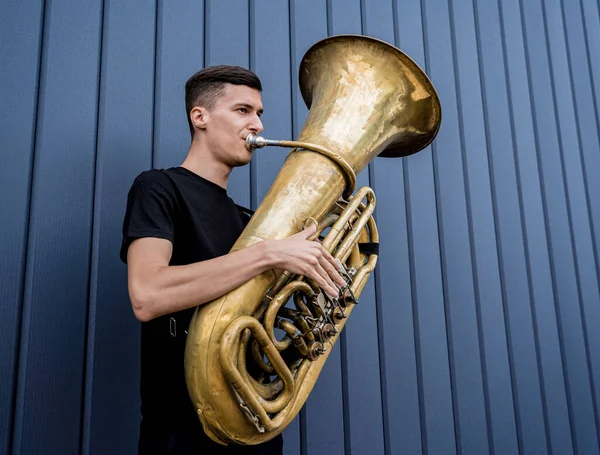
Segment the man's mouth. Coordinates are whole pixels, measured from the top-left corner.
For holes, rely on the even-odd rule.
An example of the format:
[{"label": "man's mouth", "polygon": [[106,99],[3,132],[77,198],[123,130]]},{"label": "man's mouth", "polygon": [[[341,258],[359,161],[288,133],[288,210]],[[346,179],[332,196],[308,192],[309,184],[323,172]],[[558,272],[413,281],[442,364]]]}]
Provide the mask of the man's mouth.
[{"label": "man's mouth", "polygon": [[242,138],[244,148],[247,152],[251,153],[254,151],[249,149],[248,148],[246,144],[246,138]]}]

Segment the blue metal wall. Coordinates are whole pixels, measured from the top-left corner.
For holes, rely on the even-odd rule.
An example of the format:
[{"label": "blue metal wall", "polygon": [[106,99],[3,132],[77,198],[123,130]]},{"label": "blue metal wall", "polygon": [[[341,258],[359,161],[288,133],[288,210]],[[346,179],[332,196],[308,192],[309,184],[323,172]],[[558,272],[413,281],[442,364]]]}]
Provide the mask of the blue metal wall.
[{"label": "blue metal wall", "polygon": [[[402,160],[376,159],[358,179],[378,191],[377,217],[383,246],[377,270],[301,415],[285,432],[286,455],[350,454],[599,454],[600,336],[600,178],[600,17],[598,0],[59,0],[4,0],[0,6],[0,245],[0,454],[130,454],[135,452],[138,422],[139,326],[132,315],[127,298],[125,266],[118,261],[121,223],[128,186],[141,170],[180,164],[189,142],[183,104],[183,84],[190,75],[205,65],[228,63],[252,68],[264,80],[264,121],[269,137],[296,137],[307,115],[297,84],[297,67],[309,45],[333,33],[367,34],[396,44],[426,69],[440,93],[444,115],[442,128],[432,147]],[[250,166],[234,172],[229,193],[240,203],[255,207],[263,197],[285,157],[285,150],[259,151]]]}]

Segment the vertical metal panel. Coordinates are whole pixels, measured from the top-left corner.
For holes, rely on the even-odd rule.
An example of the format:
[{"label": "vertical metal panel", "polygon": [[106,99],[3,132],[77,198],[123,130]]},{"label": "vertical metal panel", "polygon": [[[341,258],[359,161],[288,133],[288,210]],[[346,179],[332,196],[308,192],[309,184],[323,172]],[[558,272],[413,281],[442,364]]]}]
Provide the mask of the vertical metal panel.
[{"label": "vertical metal panel", "polygon": [[[452,452],[455,446],[454,423],[452,409],[446,328],[444,318],[443,296],[439,241],[439,233],[432,154],[433,147],[428,148],[404,161],[406,218],[410,264],[410,287],[412,308],[401,305],[402,327],[407,332],[399,341],[406,343],[401,359],[407,361],[409,368],[413,369],[411,331],[414,330],[421,441],[409,440],[414,453],[444,451]],[[406,5],[402,2],[396,2],[398,43],[426,72],[426,32],[428,27],[422,1],[414,1]],[[391,279],[386,285],[383,280],[384,272],[382,263],[380,273],[382,277],[382,306],[387,305],[384,295],[393,296],[395,286],[406,284]],[[396,442],[401,447],[408,441],[406,436]],[[381,203],[384,190],[380,183],[378,192]],[[414,393],[414,388],[409,385],[405,390],[405,394]],[[390,422],[391,433],[395,434],[396,430]],[[394,232],[393,227],[389,227],[390,237]],[[404,416],[400,422],[408,420],[409,416]],[[389,266],[395,267],[391,257]],[[401,363],[396,369],[405,369]],[[411,380],[411,374],[407,372],[406,377]],[[387,196],[391,199],[394,190]],[[404,238],[401,232],[398,239]],[[391,328],[383,333],[392,332]],[[413,425],[413,431],[419,429]]]},{"label": "vertical metal panel", "polygon": [[597,0],[580,0],[582,11],[582,15],[583,29],[585,33],[586,41],[586,47],[591,69],[590,74],[591,74],[596,111],[596,119],[599,131],[600,129],[600,61],[597,57],[600,53],[600,2]]},{"label": "vertical metal panel", "polygon": [[[588,270],[580,268],[578,273],[588,277],[593,283],[588,286],[593,287],[594,278],[598,284],[600,261],[600,180],[596,178],[595,170],[600,168],[600,132],[596,126],[597,119],[592,87],[589,75],[590,67],[589,56],[586,50],[586,46],[581,5],[577,2],[569,3],[567,8],[563,0],[562,7],[566,30],[571,84],[575,106],[575,112],[582,158],[583,174],[587,190],[586,196],[590,217],[592,241],[594,245],[595,259],[595,267]],[[600,333],[597,329],[600,319],[600,305],[593,301],[584,300],[584,325],[586,329],[587,347],[589,354],[590,369],[593,389],[596,401],[596,416],[598,420],[598,400],[600,396]],[[583,286],[581,291],[590,292],[595,290]]]},{"label": "vertical metal panel", "polygon": [[159,0],[157,15],[154,109],[154,148],[152,158],[153,168],[166,168],[180,165],[186,157],[191,142],[185,109],[185,84],[188,78],[204,67],[204,37],[205,31],[204,2],[195,0]]},{"label": "vertical metal panel", "polygon": [[[464,263],[458,273],[473,273],[473,294],[469,291],[465,297],[454,296],[455,302],[451,301],[451,294],[447,293],[451,309],[451,341],[455,382],[455,415],[458,425],[458,448],[461,453],[482,453],[489,449],[490,443],[486,418],[481,342],[483,336],[479,327],[479,304],[476,300],[479,288],[478,273],[489,274],[489,263],[486,271],[484,256],[494,258],[494,252],[490,255],[489,239],[494,238],[492,205],[487,157],[482,151],[485,147],[481,85],[479,77],[473,4],[471,0],[454,0],[449,3],[450,9],[450,27],[453,47],[461,146],[465,184],[471,264]],[[467,244],[457,246],[467,255]],[[496,277],[497,270],[495,266],[490,273]],[[444,221],[443,231],[447,230]]]},{"label": "vertical metal panel", "polygon": [[[145,0],[144,4],[133,4],[105,0],[102,49],[101,86],[99,106],[98,147],[97,151],[88,340],[86,379],[86,393],[82,452],[86,454],[120,454],[135,453],[137,445],[137,435],[139,426],[139,327],[128,304],[126,267],[119,260],[118,256],[121,240],[121,228],[127,194],[134,177],[142,170],[149,168],[152,142],[156,9],[155,0]],[[115,387],[115,376],[119,377],[120,387]]]},{"label": "vertical metal panel", "polygon": [[[355,384],[356,390],[350,397],[351,402],[368,402],[369,406],[362,411],[354,406],[354,425],[349,427],[352,453],[393,453],[396,449],[392,446],[391,435],[407,434],[420,443],[420,438],[413,425],[404,421],[390,421],[391,413],[386,401],[391,400],[403,402],[407,396],[396,396],[394,392],[402,377],[389,376],[386,366],[386,359],[394,366],[398,353],[405,354],[398,346],[393,346],[394,334],[403,323],[398,314],[400,304],[410,308],[410,274],[406,272],[408,268],[408,256],[406,246],[406,223],[404,217],[404,189],[403,164],[401,159],[376,159],[368,166],[369,180],[360,184],[369,184],[377,193],[377,188],[387,187],[386,195],[394,197],[379,198],[375,215],[379,230],[380,241],[385,247],[381,252],[379,265],[361,297],[362,306],[352,314],[359,322],[353,331],[349,330],[345,334],[348,346],[371,361],[363,366],[370,372],[363,386]],[[362,33],[395,44],[394,2],[382,2],[361,0]],[[399,279],[404,286],[402,292],[390,299],[383,300],[390,295],[382,291],[382,282],[386,279],[397,284]],[[354,370],[348,369],[348,382],[352,384],[362,376],[357,361]],[[403,415],[411,417],[412,422],[418,423],[418,414],[409,415],[409,408],[401,410]],[[373,338],[361,335],[361,331],[372,332],[377,336],[378,346]],[[407,348],[410,356],[414,355],[410,339]],[[356,432],[356,426],[366,428],[364,433]],[[412,339],[412,329],[407,332]],[[419,396],[413,392],[413,400]],[[366,388],[361,394],[359,387]],[[400,250],[401,254],[394,256]]]},{"label": "vertical metal panel", "polygon": [[[221,64],[237,65],[246,68],[250,67],[249,48],[249,0],[232,0],[225,2],[217,0],[206,0],[205,35],[205,65],[209,66]],[[250,170],[248,165],[243,167],[234,169],[229,179],[228,186],[228,194],[239,204],[249,207],[251,199],[250,194]]]},{"label": "vertical metal panel", "polygon": [[[404,159],[377,159],[372,167],[377,199],[377,219],[382,247],[380,252],[376,277],[378,298],[382,384],[386,453],[420,454],[427,445],[425,439],[424,410],[419,408],[423,401],[419,349],[418,330],[414,323],[417,313],[413,297],[414,285],[414,264],[410,241],[410,225],[411,198],[419,198],[423,213],[431,209],[432,220],[420,228],[424,233],[434,235],[433,250],[439,257],[437,235],[437,222],[435,214],[435,199],[432,172],[431,148],[429,147],[415,155]],[[423,35],[421,5],[418,1],[393,2],[394,38],[393,42],[423,67],[424,63]],[[431,182],[428,192],[411,195],[409,169],[413,171],[413,176],[420,174],[424,186]],[[367,28],[376,28],[376,24],[371,23]],[[391,41],[390,36],[380,36]]]},{"label": "vertical metal panel", "polygon": [[[292,76],[292,104],[293,136],[297,137],[307,116],[307,110],[299,90],[297,73],[302,57],[311,45],[327,36],[327,14],[326,3],[315,0],[307,2],[290,2],[290,25]],[[339,368],[340,356],[339,348],[330,355],[332,365],[326,365],[323,371],[323,380],[315,389],[316,394],[309,398],[302,415],[302,439],[300,447],[303,453],[317,454],[319,450],[319,438],[325,436],[326,429],[321,425],[315,425],[311,420],[311,415],[328,410],[327,414],[333,413],[341,419],[340,410],[342,394],[342,380]],[[330,447],[339,447],[339,438],[337,443],[330,437],[325,437],[326,444]],[[343,437],[339,433],[339,419],[338,423],[333,429],[336,438]],[[295,453],[295,448],[288,452],[286,443],[286,453]]]},{"label": "vertical metal panel", "polygon": [[[555,113],[557,93],[554,89],[548,44],[544,27],[542,6],[538,1],[522,2],[522,8],[528,58],[535,129],[541,173],[541,179],[551,262],[560,337],[564,364],[567,393],[575,450],[597,451],[598,447],[595,432],[595,422],[582,329],[580,307],[581,303],[576,274],[576,265],[574,261],[572,220],[568,219],[572,211],[566,196],[565,171],[560,148],[563,135]],[[553,30],[554,35],[563,30]]]},{"label": "vertical metal panel", "polygon": [[96,133],[101,12],[101,1],[56,1],[46,5],[43,53],[37,131],[26,278],[14,442],[14,453],[77,453],[80,448],[80,433],[90,255],[91,221]]},{"label": "vertical metal panel", "polygon": [[[599,451],[598,436],[598,417],[595,411],[597,405],[591,382],[589,350],[584,327],[584,309],[600,302],[597,265],[591,231],[584,176],[582,167],[581,148],[577,128],[572,86],[565,39],[565,26],[560,1],[548,0],[542,4],[549,47],[550,74],[554,95],[562,171],[564,176],[569,222],[572,238],[572,245],[575,275],[579,300],[569,299],[566,305],[562,304],[561,321],[564,339],[564,353],[569,375],[568,386],[572,395],[573,418],[575,422],[574,435],[577,439],[577,451],[594,453]],[[587,325],[598,326],[600,319],[593,319],[588,312]]]},{"label": "vertical metal panel", "polygon": [[[468,364],[467,354],[473,358],[479,358],[479,349],[476,335],[472,335],[473,327],[474,295],[470,251],[464,180],[464,166],[459,135],[459,122],[453,72],[451,39],[448,8],[445,2],[426,1],[423,5],[426,25],[425,32],[427,47],[427,69],[437,87],[444,110],[444,120],[438,136],[438,143],[433,146],[437,209],[440,226],[440,247],[447,339],[450,358],[450,369],[454,418],[444,413],[450,413],[449,397],[440,396],[444,414],[430,412],[432,421],[428,426],[428,449],[434,452],[444,449],[449,453],[462,450],[464,417],[461,413],[460,407],[469,382],[463,375],[462,369]],[[432,378],[431,388],[437,386],[436,394],[444,393],[445,385]],[[443,365],[446,361],[440,350],[431,360]],[[449,424],[454,421],[454,432]],[[456,449],[452,447],[456,437]],[[466,324],[460,324],[463,317]]]},{"label": "vertical metal panel", "polygon": [[[545,368],[553,364],[558,368],[561,364],[553,348],[556,344],[552,286],[549,268],[539,175],[529,97],[529,90],[519,6],[518,1],[500,2],[502,27],[508,72],[509,96],[517,157],[516,164],[522,200],[521,216],[524,223],[524,233],[526,241],[526,254],[531,282],[531,291],[528,302],[523,285],[523,275],[517,272],[520,265],[518,242],[518,233],[511,230],[516,216],[510,212],[510,203],[506,201],[506,234],[499,234],[500,259],[502,268],[502,280],[506,308],[515,405],[520,450],[525,452],[548,451],[546,425],[560,426],[560,420],[564,418],[564,412],[547,423],[547,413],[544,409],[540,379],[538,371],[539,363]],[[499,180],[499,186],[497,199],[498,219],[500,224],[502,204],[500,196],[505,193]],[[560,385],[554,382],[558,389],[557,404],[560,409],[561,394]],[[554,380],[560,381],[559,370],[555,369]],[[534,338],[536,329],[539,333],[539,341]],[[568,444],[569,438],[561,438],[564,444]],[[503,241],[502,235],[508,236]],[[537,315],[540,319],[535,321]]]},{"label": "vertical metal panel", "polygon": [[361,0],[355,0],[349,1],[347,0],[328,0],[327,5],[328,35],[349,34],[362,34],[363,28],[361,10]]},{"label": "vertical metal panel", "polygon": [[[384,438],[382,412],[381,383],[379,368],[379,359],[377,317],[374,280],[369,280],[360,297],[360,303],[354,310],[341,337],[340,344],[343,366],[345,423],[344,428],[346,445],[345,450],[347,454],[358,454],[367,452],[384,453]],[[365,3],[346,2],[342,9],[340,4],[329,3],[328,12],[332,15],[328,19],[329,34],[333,34],[332,29],[356,27],[352,32],[359,34],[364,31]],[[368,166],[357,177],[357,188],[370,185]],[[393,25],[391,21],[391,3],[389,11],[391,36],[393,36]],[[370,373],[365,375],[365,370]]]},{"label": "vertical metal panel", "polygon": [[[290,63],[290,42],[289,5],[285,2],[274,2],[267,0],[253,0],[251,4],[250,68],[260,77],[263,87],[262,97],[264,112],[262,119],[265,129],[265,138],[292,138],[291,91],[291,73],[298,71]],[[282,148],[267,148],[258,150],[253,157],[252,168],[253,199],[250,204],[255,208],[262,200],[273,182],[289,151]],[[269,22],[269,27],[263,26],[266,18]]]},{"label": "vertical metal panel", "polygon": [[[301,414],[303,424],[301,430],[302,437],[301,445],[297,445],[295,439],[290,439],[287,430],[284,434],[285,455],[299,453],[315,454],[319,453],[319,438],[323,439],[326,446],[334,450],[340,450],[340,444],[344,435],[339,433],[340,428],[339,423],[343,420],[343,416],[340,412],[342,403],[342,378],[340,374],[340,348],[330,354],[331,365],[326,365],[314,391]],[[292,128],[293,137],[297,137],[306,118],[307,110],[299,90],[297,73],[302,57],[311,45],[327,36],[327,5],[325,1],[313,0],[300,2],[290,1],[290,22],[292,81]],[[338,416],[331,435],[327,435],[328,429],[322,425],[316,425],[311,416],[319,413]]]},{"label": "vertical metal panel", "polygon": [[[287,1],[274,2],[267,0],[251,0],[250,5],[250,69],[260,77],[263,87],[262,97],[264,112],[262,119],[265,128],[264,137],[284,139],[292,138],[292,115],[290,107],[292,87],[291,76],[297,69],[291,65],[290,33],[290,7]],[[254,209],[261,202],[276,176],[290,150],[274,147],[256,150],[252,159],[251,170],[251,205]],[[300,418],[296,418],[284,432],[284,446],[286,454],[301,454]]]},{"label": "vertical metal panel", "polygon": [[[344,402],[343,404],[341,354],[341,345],[339,340],[330,355],[308,400],[303,411],[303,430],[304,438],[303,442],[304,452],[308,455],[319,455],[323,453],[345,454]],[[287,445],[288,431],[284,435],[284,440]],[[286,451],[286,455],[293,452]]]},{"label": "vertical metal panel", "polygon": [[3,253],[0,257],[0,306],[2,310],[0,327],[0,453],[9,453],[13,424],[22,304],[31,181],[37,102],[42,29],[43,1],[34,0],[25,2],[15,1],[6,3],[0,16],[0,40],[2,47],[0,54],[0,102],[6,114],[0,124],[0,228]]},{"label": "vertical metal panel", "polygon": [[[527,278],[528,274],[521,216],[521,206],[515,153],[511,128],[510,105],[502,40],[501,17],[497,5],[490,6],[487,2],[477,1],[475,5],[481,80],[485,108],[484,116],[495,225],[494,232],[489,232],[491,244],[485,255],[477,258],[477,267],[487,260],[498,264],[500,270],[481,271],[478,276],[483,344],[486,368],[488,412],[491,446],[495,453],[518,453],[517,431],[513,395],[514,391],[518,390],[523,367],[534,368],[529,372],[531,380],[537,383],[535,340],[532,327],[517,321],[532,321],[531,309],[527,302],[530,295]],[[557,347],[559,338],[554,327],[554,336],[544,340],[544,347]],[[562,419],[569,443],[568,424],[565,413],[557,412],[550,419]],[[511,368],[519,369],[519,374],[511,380]],[[515,354],[507,346],[508,341],[519,354]],[[561,403],[560,388],[557,392],[557,403]],[[562,366],[558,356],[558,372]],[[498,282],[498,272],[502,279]]]},{"label": "vertical metal panel", "polygon": [[[597,55],[600,55],[600,47],[595,55],[590,57],[590,47],[586,38],[586,26],[583,15],[583,11],[579,2],[567,2],[563,0],[561,5],[564,18],[571,84],[575,106],[575,112],[581,151],[583,172],[587,191],[588,207],[591,224],[592,238],[595,244],[596,266],[597,268],[600,255],[600,239],[594,237],[594,233],[600,230],[600,180],[593,177],[592,170],[600,168],[600,156],[597,152],[599,148],[600,123],[598,111],[598,107],[595,103],[593,81],[591,74],[592,65],[597,65]],[[600,22],[596,22],[594,29],[600,33]]]}]

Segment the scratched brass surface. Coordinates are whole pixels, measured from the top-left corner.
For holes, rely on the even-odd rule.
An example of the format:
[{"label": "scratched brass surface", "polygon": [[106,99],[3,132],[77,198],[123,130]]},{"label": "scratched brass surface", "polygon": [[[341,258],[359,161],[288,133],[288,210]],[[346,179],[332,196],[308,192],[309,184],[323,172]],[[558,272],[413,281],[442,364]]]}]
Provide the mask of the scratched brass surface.
[{"label": "scratched brass surface", "polygon": [[[409,155],[422,149],[432,141],[438,131],[441,118],[441,106],[431,82],[418,66],[397,48],[373,38],[347,35],[331,37],[317,43],[306,54],[300,67],[301,92],[311,111],[297,140],[322,145],[345,160],[358,175],[376,155],[392,157]],[[295,417],[307,399],[331,350],[305,365],[290,395],[285,397],[287,404],[283,410],[272,416],[277,426],[261,434],[242,412],[230,385],[223,373],[220,348],[229,325],[240,323],[253,314],[281,271],[268,271],[222,297],[198,308],[190,326],[186,348],[185,363],[188,390],[207,433],[220,443],[256,444],[269,440],[282,431]],[[307,218],[324,219],[343,193],[347,183],[341,168],[327,156],[309,151],[295,149],[290,153],[271,188],[232,250],[239,250],[265,239],[281,239],[298,232]],[[355,280],[355,293],[359,295],[374,264],[370,264]],[[347,319],[338,324],[340,331]],[[333,345],[339,334],[330,340]],[[240,342],[229,342],[234,347]],[[373,222],[371,229],[377,234]],[[351,314],[352,304],[346,313]]]}]

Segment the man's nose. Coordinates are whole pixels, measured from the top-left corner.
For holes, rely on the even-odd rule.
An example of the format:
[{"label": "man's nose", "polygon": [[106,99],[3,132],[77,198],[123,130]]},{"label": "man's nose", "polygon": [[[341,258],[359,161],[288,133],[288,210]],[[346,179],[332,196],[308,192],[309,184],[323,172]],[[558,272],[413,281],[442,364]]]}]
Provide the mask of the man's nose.
[{"label": "man's nose", "polygon": [[264,129],[262,122],[259,116],[255,115],[251,124],[249,128],[255,134],[263,131]]}]

